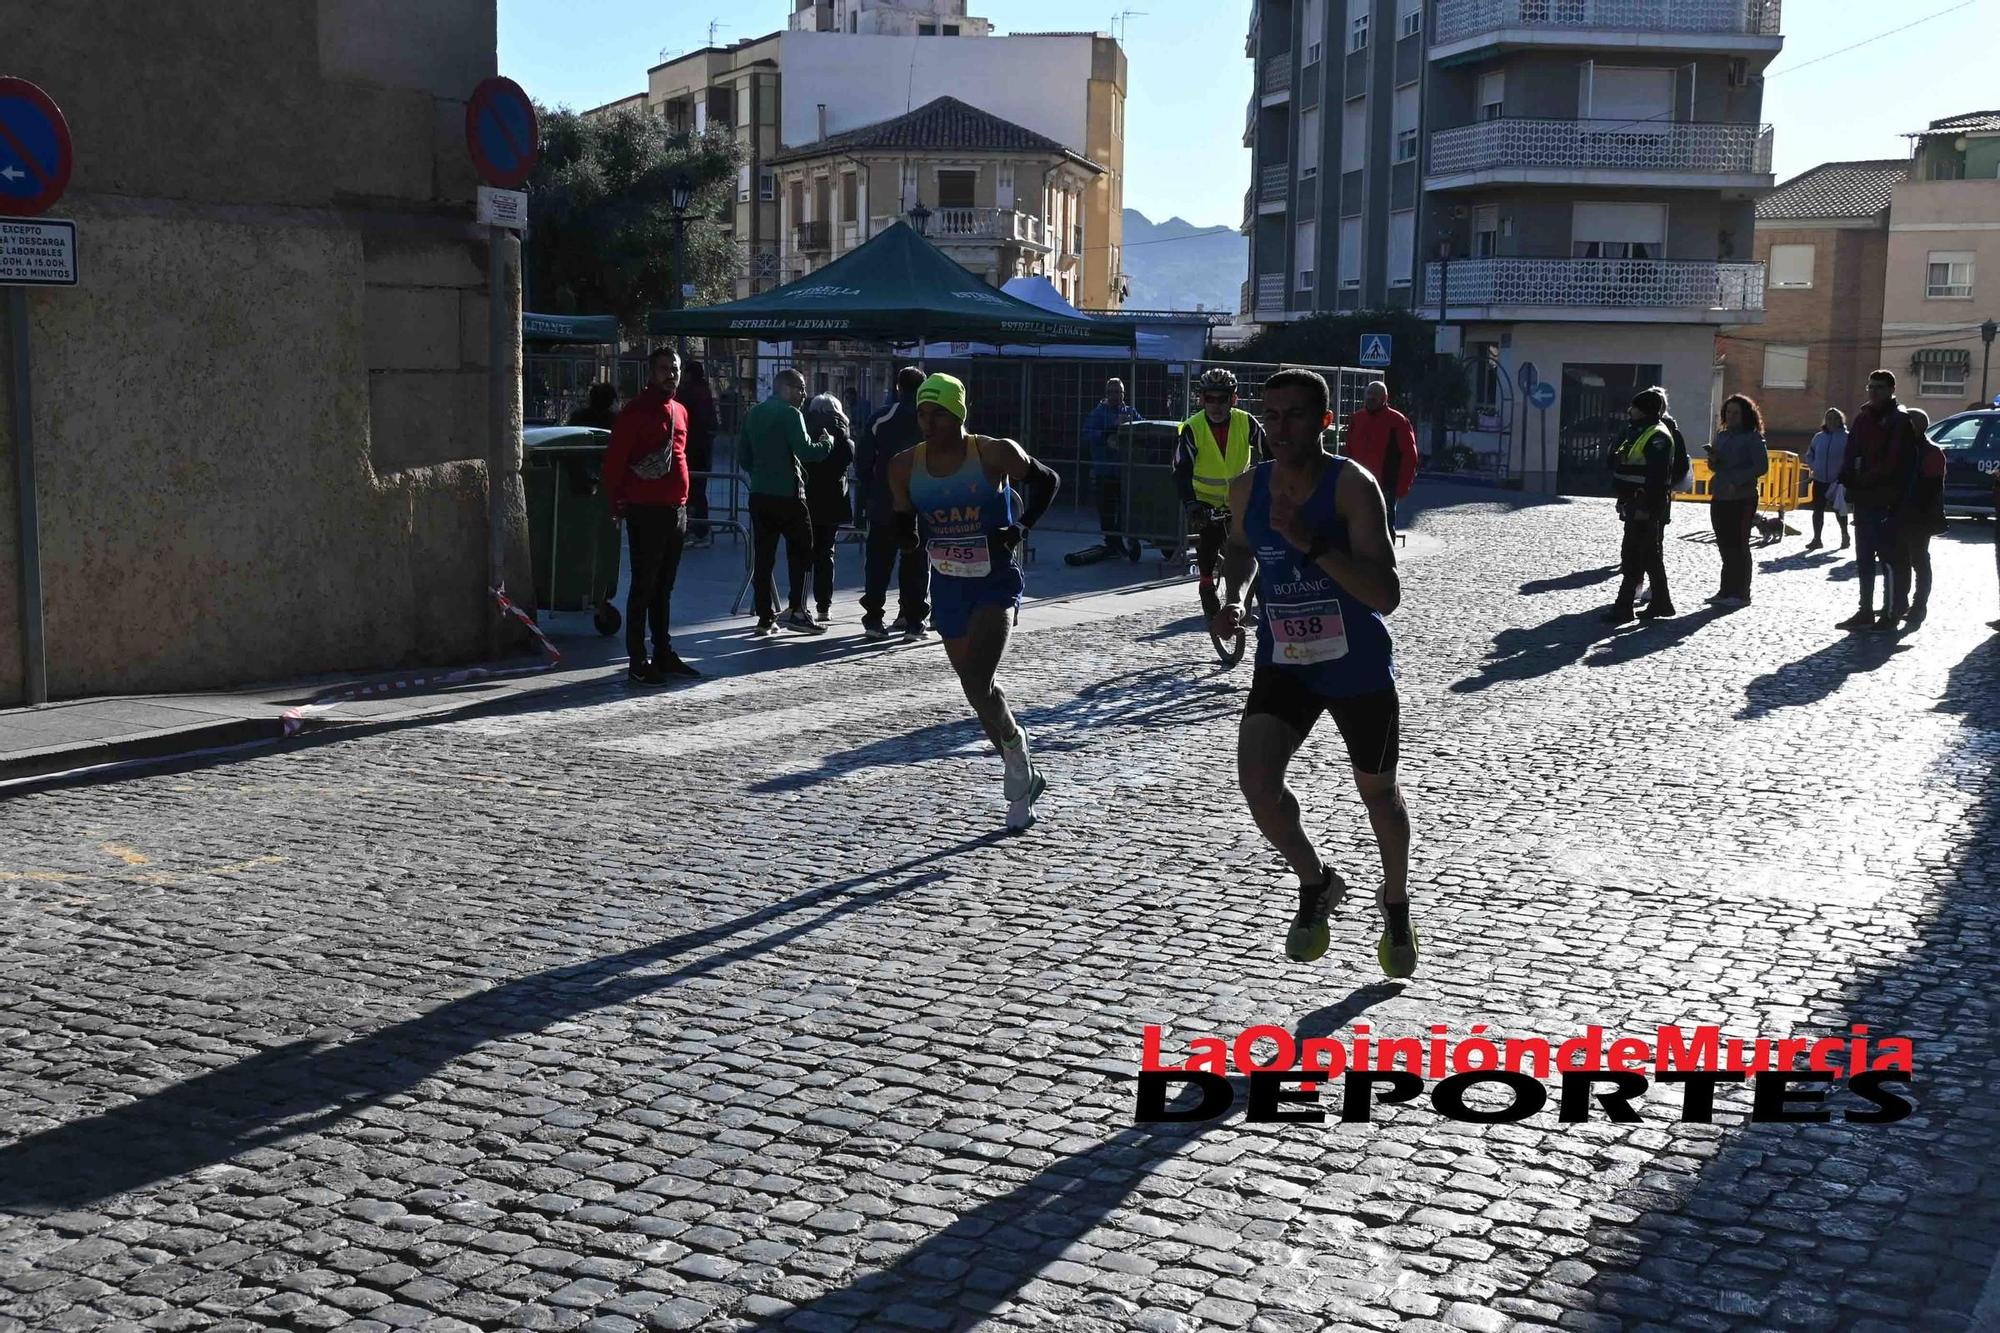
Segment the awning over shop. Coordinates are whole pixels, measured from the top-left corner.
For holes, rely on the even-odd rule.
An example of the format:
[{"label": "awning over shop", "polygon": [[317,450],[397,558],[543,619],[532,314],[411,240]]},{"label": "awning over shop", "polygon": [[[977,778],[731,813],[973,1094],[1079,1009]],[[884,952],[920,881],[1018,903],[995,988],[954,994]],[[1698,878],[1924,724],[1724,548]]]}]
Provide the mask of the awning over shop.
[{"label": "awning over shop", "polygon": [[1910,365],[1918,367],[1957,368],[1968,368],[1971,360],[1970,350],[1963,348],[1925,348],[1914,351]]},{"label": "awning over shop", "polygon": [[614,344],[620,339],[616,316],[607,315],[595,316],[555,315],[523,312],[522,317],[523,341],[564,344]]},{"label": "awning over shop", "polygon": [[1000,344],[1083,344],[1136,346],[1137,330],[1132,322],[1047,311],[992,287],[929,244],[906,223],[898,222],[856,249],[805,277],[765,293],[720,305],[650,313],[647,324],[649,333],[752,337],[770,341],[825,339],[881,339],[899,345],[951,340]]}]

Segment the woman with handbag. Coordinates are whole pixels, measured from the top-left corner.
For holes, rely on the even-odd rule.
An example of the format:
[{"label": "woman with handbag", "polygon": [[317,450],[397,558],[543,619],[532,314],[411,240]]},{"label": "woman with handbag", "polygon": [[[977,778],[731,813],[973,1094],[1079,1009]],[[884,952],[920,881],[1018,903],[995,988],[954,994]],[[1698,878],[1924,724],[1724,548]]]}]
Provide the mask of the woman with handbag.
[{"label": "woman with handbag", "polygon": [[1829,408],[1825,413],[1822,429],[1813,436],[1808,448],[1806,461],[1811,475],[1811,489],[1813,532],[1811,541],[1804,549],[1808,551],[1822,549],[1824,520],[1829,507],[1835,511],[1841,535],[1839,549],[1846,549],[1851,542],[1845,500],[1838,487],[1838,479],[1848,442],[1846,415],[1837,408]]}]

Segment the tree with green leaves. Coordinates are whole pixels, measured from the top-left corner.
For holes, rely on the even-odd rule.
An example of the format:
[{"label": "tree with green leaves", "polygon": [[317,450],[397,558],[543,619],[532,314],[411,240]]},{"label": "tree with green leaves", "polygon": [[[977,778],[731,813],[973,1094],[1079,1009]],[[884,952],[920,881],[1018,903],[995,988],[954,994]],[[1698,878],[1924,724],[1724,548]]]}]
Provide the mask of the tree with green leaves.
[{"label": "tree with green leaves", "polygon": [[685,175],[695,188],[686,216],[686,281],[695,284],[698,304],[727,298],[741,258],[717,221],[733,198],[742,150],[729,132],[715,129],[701,135],[672,134],[662,120],[631,108],[588,116],[566,109],[541,109],[541,155],[529,184],[528,293],[535,310],[555,314],[615,314],[628,333],[638,336],[647,310],[672,306],[683,275],[674,273],[675,223],[670,198],[675,178]]}]

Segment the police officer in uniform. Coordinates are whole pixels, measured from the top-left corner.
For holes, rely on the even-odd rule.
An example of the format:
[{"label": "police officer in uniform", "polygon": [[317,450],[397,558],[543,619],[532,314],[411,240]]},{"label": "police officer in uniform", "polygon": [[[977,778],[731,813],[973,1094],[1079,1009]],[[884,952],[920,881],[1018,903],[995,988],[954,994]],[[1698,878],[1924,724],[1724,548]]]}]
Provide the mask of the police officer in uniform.
[{"label": "police officer in uniform", "polygon": [[1176,487],[1187,514],[1189,531],[1195,538],[1201,600],[1206,616],[1212,620],[1222,604],[1215,588],[1215,572],[1228,531],[1226,512],[1231,482],[1267,457],[1263,427],[1247,412],[1237,407],[1237,379],[1228,369],[1216,367],[1203,374],[1197,384],[1202,409],[1187,420],[1181,428],[1173,468]]},{"label": "police officer in uniform", "polygon": [[1625,526],[1621,554],[1621,585],[1615,604],[1601,619],[1607,624],[1621,625],[1634,620],[1634,599],[1642,581],[1650,580],[1651,600],[1637,618],[1651,621],[1675,615],[1664,567],[1664,528],[1668,521],[1672,483],[1687,466],[1685,449],[1664,419],[1667,404],[1660,390],[1649,388],[1635,395],[1628,410],[1629,426],[1611,453],[1618,516]]}]

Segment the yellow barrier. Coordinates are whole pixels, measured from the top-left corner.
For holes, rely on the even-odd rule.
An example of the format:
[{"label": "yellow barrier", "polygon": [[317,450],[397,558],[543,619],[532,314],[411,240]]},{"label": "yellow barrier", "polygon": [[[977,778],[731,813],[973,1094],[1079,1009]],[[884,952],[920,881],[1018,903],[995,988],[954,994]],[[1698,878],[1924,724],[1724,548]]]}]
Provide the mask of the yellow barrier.
[{"label": "yellow barrier", "polygon": [[[1798,454],[1774,450],[1769,453],[1769,468],[1760,481],[1757,509],[1774,511],[1780,515],[1810,504],[1810,473]],[[1711,502],[1713,470],[1705,458],[1691,459],[1692,482],[1688,490],[1675,492],[1672,498],[1678,501]]]}]

